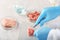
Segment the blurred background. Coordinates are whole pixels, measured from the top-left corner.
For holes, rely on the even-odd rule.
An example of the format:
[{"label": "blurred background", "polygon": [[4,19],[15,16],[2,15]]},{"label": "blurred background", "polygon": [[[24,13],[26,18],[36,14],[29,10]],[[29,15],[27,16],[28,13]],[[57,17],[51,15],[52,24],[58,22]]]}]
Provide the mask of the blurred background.
[{"label": "blurred background", "polygon": [[[43,8],[51,6],[51,5],[48,0],[0,0],[0,21],[1,19],[1,18],[6,17],[11,17],[17,19],[17,21],[18,21],[20,26],[18,27],[20,27],[19,32],[19,34],[17,34],[17,33],[15,34],[19,36],[16,36],[17,39],[18,38],[20,40],[37,40],[37,38],[33,37],[31,37],[27,36],[27,29],[28,27],[33,25],[35,23],[30,22],[26,16],[21,16],[15,12],[14,7],[16,5],[22,6],[25,7],[26,10],[36,10],[41,11]],[[5,36],[3,35],[4,36],[3,39],[5,40],[4,37],[6,37],[9,38],[9,35],[11,38],[11,34],[11,33],[6,32],[6,35]],[[16,39],[15,38],[16,37],[13,37],[12,38]],[[39,27],[38,25],[37,29]],[[13,33],[14,34],[16,31]],[[9,40],[10,40],[10,39],[6,39]],[[57,21],[58,21],[58,20],[57,19]],[[8,34],[8,35],[7,36],[7,34]]]}]

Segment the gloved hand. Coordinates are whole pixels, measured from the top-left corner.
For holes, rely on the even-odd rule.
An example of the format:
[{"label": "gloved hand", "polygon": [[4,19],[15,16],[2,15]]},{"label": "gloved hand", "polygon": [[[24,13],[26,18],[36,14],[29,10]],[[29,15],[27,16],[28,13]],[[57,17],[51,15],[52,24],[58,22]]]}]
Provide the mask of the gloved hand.
[{"label": "gloved hand", "polygon": [[47,40],[48,35],[51,29],[51,28],[46,27],[42,27],[38,29],[34,32],[34,36],[38,38],[38,40]]},{"label": "gloved hand", "polygon": [[58,16],[60,15],[60,6],[56,6],[54,7],[49,7],[42,10],[42,11],[35,24],[36,25],[40,24],[41,27],[44,23],[54,19]]}]

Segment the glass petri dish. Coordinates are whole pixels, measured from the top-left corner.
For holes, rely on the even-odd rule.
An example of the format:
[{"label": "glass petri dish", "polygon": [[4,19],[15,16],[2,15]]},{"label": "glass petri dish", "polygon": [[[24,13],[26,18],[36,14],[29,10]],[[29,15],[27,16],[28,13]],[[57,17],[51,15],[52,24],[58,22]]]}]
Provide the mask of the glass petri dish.
[{"label": "glass petri dish", "polygon": [[[1,28],[5,30],[11,30],[11,29],[16,29],[17,28],[19,23],[17,22],[17,20],[13,18],[10,17],[6,17],[1,19],[1,23],[0,24],[2,27]],[[9,22],[7,22],[9,24],[9,26],[6,26],[6,24],[4,24],[4,23],[6,19],[8,19],[7,21],[11,20],[12,21],[12,23],[9,24]],[[15,22],[15,25],[13,25],[13,20]],[[5,19],[5,20],[4,19]],[[13,25],[13,26],[12,25]]]}]

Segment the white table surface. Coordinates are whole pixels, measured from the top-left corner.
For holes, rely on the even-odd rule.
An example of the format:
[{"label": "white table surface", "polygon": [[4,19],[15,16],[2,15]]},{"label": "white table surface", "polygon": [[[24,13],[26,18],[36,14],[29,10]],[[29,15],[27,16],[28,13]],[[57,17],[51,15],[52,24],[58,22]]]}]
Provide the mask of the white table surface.
[{"label": "white table surface", "polygon": [[[18,25],[16,29],[13,29],[13,30],[1,30],[1,28],[0,28],[0,40],[37,40],[37,38],[34,37],[29,37],[29,36],[27,36],[27,29],[29,26],[32,26],[34,23],[31,22],[30,21],[29,22],[26,16],[19,16],[19,15],[17,16],[17,14],[16,14],[16,17],[15,17],[19,23],[19,26]],[[53,27],[53,26],[55,27],[55,26],[57,27],[56,25],[53,25],[55,22],[58,22],[58,20],[60,20],[59,18],[57,18],[58,20],[53,21],[53,22],[51,21],[50,23],[47,24],[48,27]],[[9,16],[14,18],[13,16]],[[1,25],[0,27],[2,27]],[[52,22],[52,23],[51,22]],[[59,25],[60,25],[60,24]],[[38,27],[37,27],[38,28]]]},{"label": "white table surface", "polygon": [[[19,25],[17,29],[7,31],[5,30],[1,30],[1,28],[0,29],[0,40],[36,40],[36,38],[34,37],[28,37],[27,34],[27,30],[28,26],[32,26],[34,23],[29,22],[25,16],[19,16],[15,11],[13,7],[15,4],[15,2],[13,2],[17,0],[12,1],[13,0],[9,1],[11,0],[1,0],[0,3],[0,21],[1,23],[1,19],[5,17],[9,17],[17,19],[17,20],[19,23]],[[52,26],[52,24],[55,28],[55,25],[53,25],[55,22],[59,22],[60,21],[59,17],[58,20],[56,20],[47,24],[50,28]],[[3,26],[0,26],[0,28],[1,27]],[[38,3],[38,5],[39,5],[39,4]],[[39,7],[38,6],[38,8],[39,8]],[[49,24],[51,25],[48,25]],[[59,25],[60,25],[60,24],[59,23]]]},{"label": "white table surface", "polygon": [[[1,29],[2,26],[0,26],[0,36],[0,40],[38,40],[34,37],[31,37],[27,36],[27,29],[28,27],[33,25],[34,23],[31,22],[27,20],[27,17],[23,16],[19,16],[18,15],[17,20],[19,23],[19,24],[16,29],[9,30],[5,30]],[[10,17],[12,17],[11,15]],[[18,17],[19,17],[19,18],[18,19]]]}]

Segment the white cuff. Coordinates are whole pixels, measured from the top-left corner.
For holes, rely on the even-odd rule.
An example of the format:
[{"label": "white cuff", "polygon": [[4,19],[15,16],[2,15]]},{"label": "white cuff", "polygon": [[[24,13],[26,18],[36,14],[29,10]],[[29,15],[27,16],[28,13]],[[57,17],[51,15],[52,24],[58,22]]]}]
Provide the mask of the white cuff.
[{"label": "white cuff", "polygon": [[47,40],[60,40],[60,29],[52,29],[49,33]]}]

